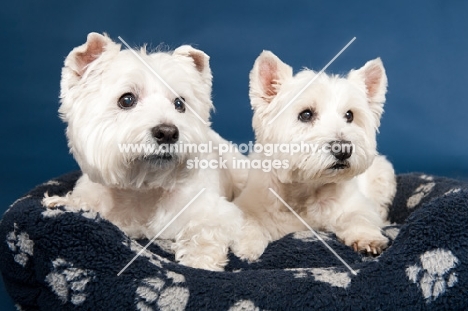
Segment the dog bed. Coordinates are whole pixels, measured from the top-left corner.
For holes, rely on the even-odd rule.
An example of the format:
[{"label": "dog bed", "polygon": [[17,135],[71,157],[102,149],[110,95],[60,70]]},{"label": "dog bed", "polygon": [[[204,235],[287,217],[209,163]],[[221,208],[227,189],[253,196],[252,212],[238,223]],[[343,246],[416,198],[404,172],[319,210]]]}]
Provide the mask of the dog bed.
[{"label": "dog bed", "polygon": [[72,189],[81,172],[74,172],[42,184],[15,202],[4,215],[0,225],[0,267],[6,287],[20,310],[67,310],[72,309],[95,310],[298,310],[306,309],[325,310],[365,309],[370,310],[444,309],[457,310],[468,310],[468,185],[460,181],[414,173],[398,176],[398,189],[389,217],[393,225],[385,228],[385,233],[391,240],[390,247],[378,257],[371,257],[356,253],[338,241],[334,234],[318,233],[355,271],[355,276],[310,232],[298,232],[271,243],[258,262],[249,264],[230,254],[226,272],[214,272],[186,267],[176,263],[168,240],[157,240],[118,277],[118,273],[146,244],[148,240],[131,240],[114,225],[92,212],[72,212],[63,207],[46,210],[40,203],[44,193],[63,195]]}]

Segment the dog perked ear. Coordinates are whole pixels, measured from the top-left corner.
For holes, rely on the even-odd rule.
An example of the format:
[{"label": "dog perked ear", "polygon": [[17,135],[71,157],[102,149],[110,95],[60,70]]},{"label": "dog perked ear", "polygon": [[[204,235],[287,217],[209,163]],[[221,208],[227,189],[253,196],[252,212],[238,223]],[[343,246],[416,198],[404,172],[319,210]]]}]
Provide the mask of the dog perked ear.
[{"label": "dog perked ear", "polygon": [[104,52],[109,51],[120,51],[120,45],[113,42],[107,35],[103,35],[93,32],[88,34],[86,43],[72,50],[65,60],[65,66],[73,71],[77,76],[81,77],[85,72],[89,65],[101,56]]},{"label": "dog perked ear", "polygon": [[383,111],[383,105],[386,99],[385,95],[387,91],[387,78],[383,64],[380,58],[376,58],[376,59],[369,61],[362,67],[360,69],[351,71],[347,79],[356,79],[365,85],[368,102],[379,119]]},{"label": "dog perked ear", "polygon": [[381,58],[377,58],[367,62],[364,66],[357,70],[352,70],[349,74],[349,79],[354,79],[356,78],[362,81],[366,87],[367,97],[370,103],[383,104],[385,101],[385,95],[387,92],[387,76],[385,73],[385,69],[382,62]]},{"label": "dog perked ear", "polygon": [[120,52],[120,45],[113,42],[107,35],[103,35],[96,33],[90,33],[88,35],[86,43],[73,49],[66,58],[62,71],[60,97],[62,103],[59,111],[62,119],[67,120],[69,112],[74,101],[72,100],[66,100],[66,98],[75,96],[77,92],[81,92],[82,90],[74,87],[82,81],[84,76],[88,73],[89,69],[93,63],[101,62],[105,59],[110,59]]},{"label": "dog perked ear", "polygon": [[276,55],[269,51],[263,51],[258,57],[255,62],[253,68],[250,73],[250,89],[249,93],[252,105],[252,108],[256,109],[261,103],[270,103],[278,93],[281,85],[287,79],[291,77],[293,73],[291,67],[280,60]]},{"label": "dog perked ear", "polygon": [[189,45],[183,45],[174,50],[173,55],[178,55],[190,58],[197,71],[200,73],[205,81],[211,83],[212,76],[211,75],[211,71],[209,63],[210,58],[207,54],[200,50],[196,49]]}]

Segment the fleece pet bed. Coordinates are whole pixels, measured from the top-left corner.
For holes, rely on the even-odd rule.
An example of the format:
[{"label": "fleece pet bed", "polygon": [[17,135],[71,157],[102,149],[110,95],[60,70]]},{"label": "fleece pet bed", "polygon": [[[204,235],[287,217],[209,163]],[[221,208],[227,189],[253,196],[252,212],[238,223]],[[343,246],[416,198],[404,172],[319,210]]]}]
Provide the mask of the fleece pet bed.
[{"label": "fleece pet bed", "polygon": [[186,267],[176,263],[170,248],[170,241],[156,240],[121,276],[116,275],[146,244],[148,240],[131,240],[114,225],[92,212],[71,212],[62,207],[48,211],[39,204],[44,193],[63,195],[72,189],[81,172],[76,172],[59,177],[39,186],[15,202],[4,215],[0,225],[0,267],[6,287],[20,310],[203,310],[395,310],[468,310],[468,185],[460,181],[418,174],[398,175],[398,190],[389,214],[392,225],[384,229],[391,242],[390,247],[378,257],[365,256],[340,243],[333,234],[319,233],[322,237],[358,274],[354,275],[310,232],[298,232],[271,243],[258,262],[249,264],[230,254],[230,261],[225,272],[213,272]]}]

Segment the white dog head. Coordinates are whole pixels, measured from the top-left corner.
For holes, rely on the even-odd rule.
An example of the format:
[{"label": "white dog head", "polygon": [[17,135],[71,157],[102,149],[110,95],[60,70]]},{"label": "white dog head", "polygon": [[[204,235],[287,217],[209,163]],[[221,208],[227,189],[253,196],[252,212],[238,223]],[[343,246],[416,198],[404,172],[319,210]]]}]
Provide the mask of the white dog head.
[{"label": "white dog head", "polygon": [[[379,126],[386,94],[387,80],[383,64],[379,58],[368,62],[360,69],[351,71],[346,77],[332,76],[305,69],[294,76],[291,67],[282,62],[279,58],[269,51],[264,51],[257,59],[250,74],[250,98],[254,113],[253,122],[257,143],[264,144],[272,143],[307,144],[311,147],[296,154],[278,153],[273,157],[289,161],[289,168],[275,171],[281,182],[340,182],[362,173],[371,165],[376,154],[376,132]],[[311,84],[301,92],[304,87],[313,80]]]},{"label": "white dog head", "polygon": [[[205,141],[209,127],[209,115],[212,108],[211,95],[212,74],[209,65],[209,57],[204,53],[189,46],[182,46],[171,52],[160,52],[149,54],[143,49],[136,51],[143,61],[139,59],[129,50],[120,51],[120,46],[105,35],[90,32],[86,43],[72,50],[66,59],[62,70],[60,115],[63,120],[68,123],[67,134],[70,149],[83,172],[89,175],[92,181],[113,187],[130,188],[173,187],[176,180],[180,180],[188,172],[185,168],[185,161],[194,155],[167,149],[161,150],[160,145],[173,146],[180,142],[197,144]],[[121,148],[126,144],[132,144],[137,147],[133,150]],[[163,79],[165,83],[158,79],[157,74]],[[171,87],[179,96],[175,95],[170,89]]]}]

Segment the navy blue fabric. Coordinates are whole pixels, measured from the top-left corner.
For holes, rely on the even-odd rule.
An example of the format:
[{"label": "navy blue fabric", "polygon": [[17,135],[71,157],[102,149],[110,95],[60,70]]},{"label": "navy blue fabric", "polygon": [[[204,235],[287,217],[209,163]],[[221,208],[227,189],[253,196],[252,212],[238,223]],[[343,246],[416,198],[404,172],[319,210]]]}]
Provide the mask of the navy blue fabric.
[{"label": "navy blue fabric", "polygon": [[112,224],[93,213],[70,212],[62,208],[47,210],[39,204],[45,192],[62,195],[71,190],[81,172],[74,172],[40,185],[13,204],[3,217],[0,228],[0,249],[0,268],[8,291],[22,310],[176,310],[185,308],[191,310],[252,310],[256,308],[272,310],[299,310],[303,309],[326,310],[364,309],[369,310],[460,310],[468,308],[468,185],[460,181],[413,173],[398,176],[398,192],[388,217],[395,223],[384,229],[391,242],[390,247],[375,258],[356,253],[350,248],[339,242],[333,234],[319,233],[322,237],[358,274],[353,276],[309,231],[292,234],[270,244],[258,262],[249,264],[230,254],[230,260],[225,272],[213,272],[186,267],[176,263],[167,242],[158,240],[121,275],[116,275],[148,241],[133,241]]}]

